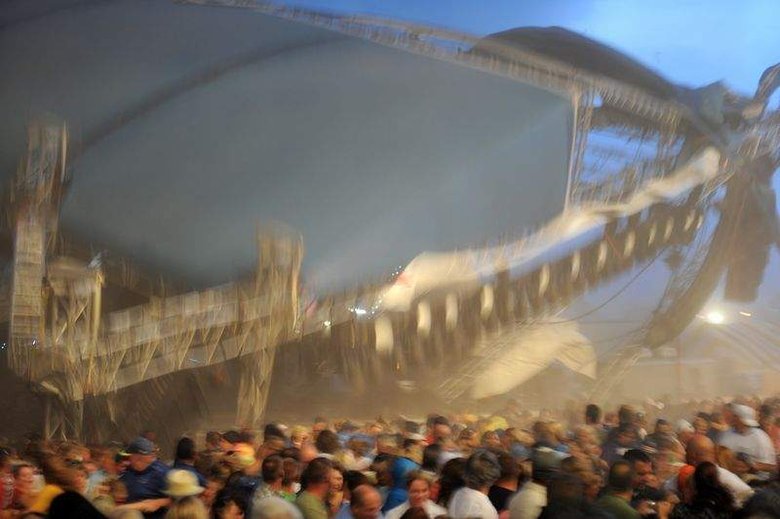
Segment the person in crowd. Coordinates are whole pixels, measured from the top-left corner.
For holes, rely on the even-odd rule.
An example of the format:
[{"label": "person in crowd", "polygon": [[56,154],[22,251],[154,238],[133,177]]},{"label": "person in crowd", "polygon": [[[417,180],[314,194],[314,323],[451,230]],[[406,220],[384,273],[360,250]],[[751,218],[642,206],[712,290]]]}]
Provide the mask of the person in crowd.
[{"label": "person in crowd", "polygon": [[208,519],[208,512],[201,500],[194,496],[188,496],[173,502],[165,515],[165,519]]},{"label": "person in crowd", "polygon": [[[418,507],[414,507],[407,510],[401,517],[401,519],[428,519],[428,515],[424,508]],[[446,517],[445,515],[441,517]]]},{"label": "person in crowd", "polygon": [[535,448],[531,455],[532,469],[531,480],[525,483],[521,489],[509,502],[510,519],[536,519],[547,504],[547,492],[546,488],[552,478],[559,472],[561,460],[560,454],[547,447]]},{"label": "person in crowd", "polygon": [[212,468],[222,462],[224,452],[222,448],[223,443],[222,434],[216,431],[207,431],[205,439],[205,448],[199,452],[196,457],[195,466],[196,470],[201,474],[207,476],[211,473]]},{"label": "person in crowd", "polygon": [[305,426],[297,425],[293,426],[290,432],[290,442],[291,446],[300,449],[304,443],[310,442],[311,436]]},{"label": "person in crowd", "polygon": [[585,424],[592,432],[595,439],[600,443],[605,439],[607,431],[602,421],[602,410],[598,405],[591,403],[586,406],[585,411]]},{"label": "person in crowd", "polygon": [[14,478],[12,474],[12,457],[9,449],[0,447],[0,512],[11,508],[14,494]]},{"label": "person in crowd", "polygon": [[382,519],[381,508],[382,505],[380,493],[371,485],[360,485],[354,489],[349,506],[349,515],[340,517],[346,517],[356,519]]},{"label": "person in crowd", "polygon": [[[217,494],[211,507],[211,519],[244,519],[247,512],[247,504],[242,493],[223,490]],[[259,508],[257,504],[252,508]]]},{"label": "person in crowd", "polygon": [[457,447],[461,456],[468,458],[470,454],[481,447],[479,439],[479,435],[473,428],[467,427],[462,430],[458,436]]},{"label": "person in crowd", "polygon": [[284,475],[284,460],[278,455],[270,455],[263,460],[261,470],[262,481],[257,486],[252,497],[253,502],[272,496],[282,497],[282,490]]},{"label": "person in crowd", "polygon": [[38,493],[35,488],[35,469],[33,465],[23,462],[14,465],[12,470],[13,480],[13,493],[10,508],[21,511],[30,509],[37,497]]},{"label": "person in crowd", "polygon": [[230,469],[223,463],[217,463],[211,466],[207,475],[207,481],[206,490],[201,494],[201,498],[206,506],[209,507],[213,504],[218,495],[225,487],[230,475]]},{"label": "person in crowd", "polygon": [[697,465],[693,477],[689,479],[687,484],[691,485],[691,492],[692,498],[690,503],[683,502],[677,505],[671,513],[671,519],[730,519],[736,508],[732,495],[720,482],[718,476],[718,467],[713,463],[705,461]]},{"label": "person in crowd", "polygon": [[667,420],[663,418],[658,418],[655,424],[654,431],[646,436],[644,443],[645,445],[649,445],[657,449],[662,445],[671,442],[677,442],[673,432],[672,424]]},{"label": "person in crowd", "polygon": [[407,490],[407,478],[409,473],[418,469],[419,467],[414,461],[404,456],[398,456],[393,463],[392,472],[392,478],[393,484],[385,500],[382,510],[385,513],[400,505],[406,501],[408,497]]},{"label": "person in crowd", "polygon": [[328,420],[323,417],[319,416],[315,418],[312,427],[312,439],[316,441],[317,438],[321,432],[325,430],[329,430]]},{"label": "person in crowd", "polygon": [[198,484],[205,488],[207,485],[206,477],[195,468],[197,455],[195,441],[188,437],[182,437],[177,443],[175,450],[175,459],[172,468],[175,469],[188,471],[195,475],[198,481]]},{"label": "person in crowd", "polygon": [[780,452],[780,416],[777,416],[774,407],[769,404],[762,404],[759,410],[759,416],[758,420],[760,427],[767,435],[769,437],[776,452]]},{"label": "person in crowd", "polygon": [[178,469],[171,469],[166,476],[166,487],[164,493],[174,501],[189,497],[199,496],[205,491],[205,487],[199,485],[199,482],[196,474],[190,470]]},{"label": "person in crowd", "polygon": [[638,519],[643,516],[654,514],[660,519],[667,519],[672,507],[671,502],[665,500],[659,501],[641,501],[636,509],[631,506],[631,502],[634,496],[635,485],[637,481],[630,462],[626,460],[618,460],[610,467],[607,491],[596,503],[597,507],[610,514],[616,519]]},{"label": "person in crowd", "polygon": [[48,519],[105,519],[105,516],[101,513],[79,492],[69,490],[63,492],[55,497],[51,503],[47,515]]},{"label": "person in crowd", "polygon": [[499,451],[495,453],[501,468],[500,478],[491,486],[488,496],[495,509],[500,513],[508,509],[509,501],[512,496],[517,492],[519,482],[520,468],[514,457],[507,452],[503,451]]},{"label": "person in crowd", "polygon": [[297,494],[300,490],[300,475],[301,465],[294,457],[285,457],[283,460],[283,472],[282,487],[280,491],[281,496],[288,501],[293,502],[295,501]]},{"label": "person in crowd", "polygon": [[263,434],[263,443],[257,451],[257,458],[262,461],[265,458],[272,455],[279,455],[286,445],[286,439],[284,429],[278,424],[272,423],[265,426]]},{"label": "person in crowd", "polygon": [[725,415],[722,411],[716,410],[710,414],[711,421],[710,422],[710,432],[708,435],[713,442],[718,443],[719,436],[730,428]]},{"label": "person in crowd", "polygon": [[490,430],[483,433],[481,439],[481,446],[486,449],[493,450],[498,450],[502,449],[502,445],[501,440],[498,434],[495,430]]},{"label": "person in crowd", "polygon": [[[503,416],[467,414],[446,418],[431,414],[425,434],[436,442],[423,446],[420,425],[405,416],[391,424],[381,419],[361,425],[338,418],[333,422],[336,432],[326,427],[318,431],[316,447],[309,429],[292,429],[301,441],[299,446],[285,446],[286,426],[273,422],[264,428],[262,445],[254,451],[254,432],[247,429],[209,434],[208,450],[196,455],[195,443],[186,437],[177,443],[173,471],[157,460],[157,449],[148,438],[136,438],[123,453],[107,446],[85,446],[73,441],[28,441],[18,458],[14,450],[0,451],[0,519],[31,517],[110,517],[122,514],[160,518],[169,510],[175,516],[199,514],[200,510],[187,510],[179,503],[199,499],[212,518],[337,519],[378,519],[383,509],[387,518],[426,517],[551,518],[624,518],[647,517],[693,519],[780,517],[780,490],[771,436],[778,400],[738,397],[731,405],[721,401],[696,401],[660,406],[645,402],[642,412],[623,405],[605,438],[599,407],[586,407],[586,425],[578,425],[585,403],[567,402],[565,408],[545,410],[537,416],[528,411],[514,413],[517,419],[509,422]],[[694,416],[693,425],[682,421],[675,432],[660,412],[670,417]],[[640,439],[646,419],[653,419],[654,430]],[[347,460],[351,466],[341,469],[335,460]],[[204,465],[200,456],[209,452],[210,462]]]},{"label": "person in crowd", "polygon": [[428,433],[426,437],[426,443],[429,445],[436,444],[440,444],[451,437],[452,431],[449,420],[445,417],[440,415],[430,415],[428,422]]},{"label": "person in crowd", "polygon": [[408,489],[408,500],[399,506],[391,510],[385,515],[385,519],[400,519],[410,508],[420,508],[424,510],[427,517],[432,519],[447,514],[447,509],[438,505],[431,500],[431,490],[433,481],[427,473],[420,470],[411,472],[407,477]]},{"label": "person in crowd", "polygon": [[474,517],[479,517],[487,519],[498,519],[498,513],[491,503],[488,494],[490,488],[499,478],[501,474],[501,468],[494,454],[486,450],[478,450],[467,459],[464,475],[465,486],[454,493],[448,507],[449,516],[455,519],[464,519]]},{"label": "person in crowd", "polygon": [[398,436],[394,434],[384,433],[378,435],[376,441],[376,452],[377,456],[382,455],[389,455],[396,456],[399,452],[399,445]]},{"label": "person in crowd", "polygon": [[621,459],[628,450],[639,447],[638,438],[635,425],[632,423],[621,422],[618,426],[610,431],[603,446],[602,455],[604,461],[610,465],[616,461]]},{"label": "person in crowd", "polygon": [[661,488],[661,483],[656,476],[652,459],[648,454],[639,449],[631,449],[625,453],[624,459],[630,462],[634,478],[633,486],[634,492],[631,502],[632,506],[636,506],[643,501],[659,501],[665,499],[665,493]]},{"label": "person in crowd", "polygon": [[252,496],[261,482],[260,471],[261,473],[261,463],[256,457],[256,452],[252,446],[242,442],[234,445],[231,450],[227,451],[225,455],[225,460],[232,471],[225,484],[225,488],[232,492],[241,493],[246,501],[249,502],[251,508]]},{"label": "person in crowd", "polygon": [[33,513],[44,515],[48,513],[52,502],[56,497],[66,492],[70,492],[79,493],[81,484],[78,473],[75,468],[66,464],[62,458],[52,451],[44,450],[37,453],[37,464],[40,468],[45,481],[45,485],[32,504],[27,511]]},{"label": "person in crowd", "polygon": [[254,508],[249,516],[252,519],[302,519],[302,515],[298,508],[293,504],[279,497],[269,497],[261,500],[261,506]]},{"label": "person in crowd", "polygon": [[423,450],[423,454],[420,469],[421,470],[429,474],[431,477],[436,478],[439,471],[439,461],[441,456],[442,448],[440,444],[432,444],[426,446]]},{"label": "person in crowd", "polygon": [[449,504],[452,497],[458,490],[465,486],[465,475],[466,459],[462,458],[456,458],[449,461],[442,466],[437,504],[446,508]]},{"label": "person in crowd", "polygon": [[[92,503],[99,511],[105,515],[109,515],[116,510],[118,506],[126,503],[126,489],[123,496],[119,496],[120,502],[115,498],[114,485],[120,485],[124,490],[124,485],[121,484],[116,477],[109,477],[100,484],[94,491],[94,495],[89,497]],[[143,516],[139,511],[137,515]]]},{"label": "person in crowd", "polygon": [[711,431],[711,422],[712,420],[710,414],[703,412],[698,412],[695,417],[692,424],[694,429],[695,434],[700,435],[709,436]]},{"label": "person in crowd", "polygon": [[540,515],[540,519],[610,519],[609,515],[595,507],[591,506],[585,498],[583,480],[575,474],[561,473],[552,478],[548,487],[548,505],[544,507]]},{"label": "person in crowd", "polygon": [[329,429],[325,429],[318,434],[315,443],[319,456],[332,460],[334,459],[341,448],[340,440],[337,434]]},{"label": "person in crowd", "polygon": [[374,459],[371,466],[371,470],[376,476],[376,481],[377,489],[382,497],[383,501],[386,501],[393,484],[393,479],[392,472],[395,460],[395,456],[390,454],[385,454],[379,453]]},{"label": "person in crowd", "polygon": [[639,519],[641,516],[638,511],[631,507],[630,503],[633,497],[633,491],[634,475],[629,462],[624,460],[617,460],[610,468],[608,479],[608,490],[596,503],[597,507],[612,515],[616,519]]},{"label": "person in crowd", "polygon": [[362,472],[356,471],[347,471],[344,475],[344,487],[346,499],[342,501],[341,507],[335,517],[337,519],[348,519],[352,517],[352,513],[350,505],[351,496],[357,487],[364,485],[371,485],[371,481],[367,475]]},{"label": "person in crowd", "polygon": [[529,455],[529,451],[525,444],[521,440],[519,436],[519,431],[514,427],[510,427],[506,429],[501,437],[502,448],[516,459],[526,459]]},{"label": "person in crowd", "polygon": [[347,443],[347,449],[350,454],[351,464],[345,467],[347,470],[367,470],[370,466],[372,459],[368,456],[369,448],[369,443],[362,437],[351,437]]},{"label": "person in crowd", "polygon": [[345,469],[339,464],[335,462],[330,474],[330,488],[327,499],[327,503],[329,511],[329,515],[332,517],[338,514],[344,504],[350,503],[349,493],[346,489],[345,482]]},{"label": "person in crowd", "polygon": [[140,510],[147,519],[155,519],[163,517],[171,499],[164,494],[167,484],[166,478],[169,468],[157,459],[156,449],[153,443],[144,437],[138,437],[130,443],[126,451],[129,455],[129,466],[120,478],[128,491],[127,507]]},{"label": "person in crowd", "polygon": [[769,473],[774,472],[777,467],[776,454],[770,438],[759,426],[754,409],[745,405],[735,404],[730,406],[730,422],[732,429],[720,435],[718,443],[736,453],[747,453],[754,461],[754,466],[757,471]]},{"label": "person in crowd", "polygon": [[776,474],[774,480],[754,494],[750,499],[745,502],[743,507],[735,513],[735,519],[775,518],[780,516],[780,474]]},{"label": "person in crowd", "polygon": [[296,500],[296,504],[300,511],[304,519],[326,519],[329,517],[326,502],[330,488],[332,463],[329,459],[320,457],[311,461],[304,470],[301,478],[302,490]]},{"label": "person in crowd", "polygon": [[[715,444],[707,436],[695,435],[688,443],[686,454],[687,469],[692,476],[694,470],[699,464],[707,462],[716,464],[720,484],[729,491],[734,501],[737,505],[750,497],[754,491],[743,481],[738,476],[727,469],[717,465]],[[679,474],[671,478],[665,483],[665,489],[682,494],[683,489],[678,486]]]},{"label": "person in crowd", "polygon": [[696,433],[695,429],[691,423],[684,419],[679,419],[676,424],[676,433],[678,441],[686,448],[688,442]]}]

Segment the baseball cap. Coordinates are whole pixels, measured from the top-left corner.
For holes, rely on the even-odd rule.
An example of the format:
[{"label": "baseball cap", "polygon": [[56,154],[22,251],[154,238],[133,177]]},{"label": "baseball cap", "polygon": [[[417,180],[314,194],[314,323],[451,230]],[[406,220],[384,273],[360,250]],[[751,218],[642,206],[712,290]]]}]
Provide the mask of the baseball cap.
[{"label": "baseball cap", "polygon": [[694,433],[695,431],[694,427],[685,419],[681,419],[676,422],[676,430],[678,433],[685,432],[690,433]]},{"label": "baseball cap", "polygon": [[141,437],[136,437],[128,446],[125,452],[128,454],[137,454],[146,455],[153,454],[155,450],[154,444],[149,440],[145,438]]},{"label": "baseball cap", "polygon": [[739,421],[745,425],[751,427],[757,427],[760,425],[756,419],[756,414],[754,409],[745,405],[736,404],[732,406],[732,411]]}]

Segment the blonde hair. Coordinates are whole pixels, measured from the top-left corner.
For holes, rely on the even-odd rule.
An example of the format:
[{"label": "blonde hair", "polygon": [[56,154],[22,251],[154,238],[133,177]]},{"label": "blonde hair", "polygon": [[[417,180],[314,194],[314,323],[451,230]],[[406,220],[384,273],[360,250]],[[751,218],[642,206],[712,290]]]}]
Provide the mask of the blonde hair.
[{"label": "blonde hair", "polygon": [[194,496],[190,496],[176,501],[172,504],[165,516],[165,519],[208,519],[208,513],[204,505],[200,499]]}]

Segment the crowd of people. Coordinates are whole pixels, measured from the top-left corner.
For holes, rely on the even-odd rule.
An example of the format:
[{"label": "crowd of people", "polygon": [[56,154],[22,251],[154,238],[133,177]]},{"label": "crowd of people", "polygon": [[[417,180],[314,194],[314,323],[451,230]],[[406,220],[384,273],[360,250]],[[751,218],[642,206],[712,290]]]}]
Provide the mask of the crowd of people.
[{"label": "crowd of people", "polygon": [[776,457],[780,444],[780,399],[740,398],[730,402],[704,401],[671,414],[671,409],[655,403],[638,406],[623,405],[615,412],[604,413],[592,403],[574,413],[528,412],[512,401],[500,413],[482,417],[430,415],[424,420],[401,418],[392,422],[379,419],[361,424],[317,418],[307,426],[270,423],[260,432],[245,430],[207,433],[199,445],[191,436],[179,439],[170,463],[164,463],[153,433],[147,431],[124,446],[87,446],[72,442],[52,442],[29,436],[20,446],[0,449],[0,519],[40,517],[58,518],[281,519],[421,519],[428,518],[547,519],[656,517],[662,519],[780,518],[780,486]]}]

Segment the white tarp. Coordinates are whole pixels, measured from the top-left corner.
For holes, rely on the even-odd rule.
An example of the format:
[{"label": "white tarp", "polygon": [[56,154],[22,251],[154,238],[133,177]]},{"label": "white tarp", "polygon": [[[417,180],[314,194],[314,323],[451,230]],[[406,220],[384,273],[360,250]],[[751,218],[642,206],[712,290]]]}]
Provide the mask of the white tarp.
[{"label": "white tarp", "polygon": [[694,188],[716,177],[719,171],[720,152],[713,148],[707,148],[684,165],[665,177],[651,180],[643,186],[625,203],[592,205],[574,208],[560,215],[530,237],[504,246],[447,253],[424,253],[417,257],[406,267],[396,283],[388,288],[382,298],[383,309],[406,312],[414,300],[437,288],[453,287],[468,282],[475,282],[492,278],[500,269],[509,268],[513,276],[518,276],[580,248],[599,236],[605,224],[612,219],[626,217],[640,212],[659,202],[673,200]]},{"label": "white tarp", "polygon": [[[573,371],[595,379],[597,358],[590,342],[579,330],[577,323],[572,321],[554,321],[549,323],[519,326],[509,331],[502,331],[495,340],[504,343],[503,347],[497,348],[499,352],[479,375],[474,379],[470,394],[472,398],[479,399],[505,393],[525,382],[557,360]],[[494,343],[490,348],[502,345]]]}]

